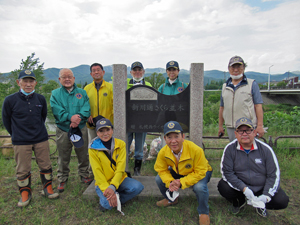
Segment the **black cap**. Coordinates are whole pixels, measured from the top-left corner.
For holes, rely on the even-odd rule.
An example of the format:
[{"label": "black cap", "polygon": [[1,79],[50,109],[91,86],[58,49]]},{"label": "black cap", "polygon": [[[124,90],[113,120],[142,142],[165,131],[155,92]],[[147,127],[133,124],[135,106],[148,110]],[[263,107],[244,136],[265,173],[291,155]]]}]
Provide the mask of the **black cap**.
[{"label": "black cap", "polygon": [[68,134],[69,138],[73,144],[75,146],[73,147],[79,148],[83,146],[84,142],[82,135],[82,133],[79,127],[73,128],[71,127],[69,130]]},{"label": "black cap", "polygon": [[167,122],[164,126],[164,136],[169,133],[176,132],[174,133],[179,133],[183,132],[183,130],[179,123],[176,121],[171,121]]},{"label": "black cap", "polygon": [[36,80],[35,74],[31,71],[29,70],[24,70],[20,71],[18,78],[19,79],[27,78],[31,78]]},{"label": "black cap", "polygon": [[107,118],[102,118],[102,119],[97,121],[96,126],[96,131],[97,131],[102,128],[106,127],[109,128],[113,128],[113,126],[110,120],[106,119]]},{"label": "black cap", "polygon": [[132,70],[137,67],[140,67],[141,69],[145,69],[144,68],[141,62],[135,61],[137,62],[132,63],[131,67],[131,71]]}]

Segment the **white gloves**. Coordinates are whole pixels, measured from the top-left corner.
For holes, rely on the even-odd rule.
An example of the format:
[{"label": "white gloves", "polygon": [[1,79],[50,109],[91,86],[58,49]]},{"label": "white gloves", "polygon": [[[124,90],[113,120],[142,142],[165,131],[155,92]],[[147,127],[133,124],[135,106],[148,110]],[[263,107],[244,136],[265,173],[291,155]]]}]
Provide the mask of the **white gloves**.
[{"label": "white gloves", "polygon": [[271,198],[269,196],[263,195],[261,195],[257,197],[257,201],[261,201],[265,203],[266,203],[270,202]]},{"label": "white gloves", "polygon": [[252,190],[247,187],[246,187],[245,191],[243,193],[246,197],[248,200],[256,200],[257,197],[253,194]]}]

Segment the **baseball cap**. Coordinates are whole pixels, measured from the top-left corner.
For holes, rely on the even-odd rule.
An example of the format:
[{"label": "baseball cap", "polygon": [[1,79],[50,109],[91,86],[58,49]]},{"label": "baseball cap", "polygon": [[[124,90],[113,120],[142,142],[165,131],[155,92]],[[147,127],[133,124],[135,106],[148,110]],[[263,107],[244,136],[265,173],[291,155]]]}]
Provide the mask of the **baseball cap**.
[{"label": "baseball cap", "polygon": [[171,121],[167,122],[164,126],[164,136],[167,135],[167,134],[172,132],[179,133],[183,132],[183,130],[179,123],[176,121]]},{"label": "baseball cap", "polygon": [[102,118],[102,119],[97,121],[96,124],[96,131],[98,131],[100,129],[105,127],[109,128],[113,128],[113,126],[110,120],[106,119],[107,118]]},{"label": "baseball cap", "polygon": [[254,128],[254,126],[251,120],[245,117],[243,117],[237,120],[235,125],[235,129],[238,129],[240,126],[245,125],[251,128]]},{"label": "baseball cap", "polygon": [[244,65],[245,64],[243,59],[239,56],[235,56],[231,58],[229,62],[228,66],[231,66],[235,64],[243,64]]},{"label": "baseball cap", "polygon": [[79,127],[75,127],[75,128],[70,127],[68,134],[69,138],[70,139],[74,146],[74,147],[79,148],[83,146],[84,142],[83,138],[82,137],[82,133]]},{"label": "baseball cap", "polygon": [[35,74],[31,71],[29,70],[24,70],[20,71],[18,78],[19,79],[28,78],[32,78],[36,80]]},{"label": "baseball cap", "polygon": [[144,68],[141,62],[135,61],[137,62],[132,63],[131,67],[131,71],[132,70],[137,67],[140,67],[141,69],[145,69]]},{"label": "baseball cap", "polygon": [[178,62],[174,61],[171,61],[167,63],[166,66],[166,70],[170,68],[174,68],[179,70],[179,66]]}]

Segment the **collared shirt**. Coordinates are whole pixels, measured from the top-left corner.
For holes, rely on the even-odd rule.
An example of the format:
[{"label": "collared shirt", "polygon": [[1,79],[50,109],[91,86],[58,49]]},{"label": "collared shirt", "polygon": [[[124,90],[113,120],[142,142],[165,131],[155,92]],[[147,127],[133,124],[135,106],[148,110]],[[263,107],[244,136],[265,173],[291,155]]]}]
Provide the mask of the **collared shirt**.
[{"label": "collared shirt", "polygon": [[176,154],[173,150],[171,150],[177,161],[177,165],[179,161],[183,150],[183,147],[182,147],[179,153]]}]

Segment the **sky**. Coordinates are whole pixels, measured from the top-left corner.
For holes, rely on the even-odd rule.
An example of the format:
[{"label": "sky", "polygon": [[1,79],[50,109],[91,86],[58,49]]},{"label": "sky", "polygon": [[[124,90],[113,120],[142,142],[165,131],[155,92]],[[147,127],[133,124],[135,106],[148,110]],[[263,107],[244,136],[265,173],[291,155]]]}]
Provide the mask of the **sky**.
[{"label": "sky", "polygon": [[204,70],[217,70],[226,71],[230,57],[237,55],[241,56],[248,65],[246,70],[264,73],[279,74],[289,71],[300,71],[300,0],[294,0],[158,0],[33,0],[0,0],[0,72],[5,73],[19,68],[21,60],[35,52],[36,56],[44,63],[44,69],[55,67],[60,68],[71,68],[84,64],[100,63],[104,66],[115,64],[124,64],[129,66],[135,61],[141,61],[145,68],[165,68],[167,62],[173,60],[178,61],[180,68],[189,70],[191,63],[204,63]]}]

